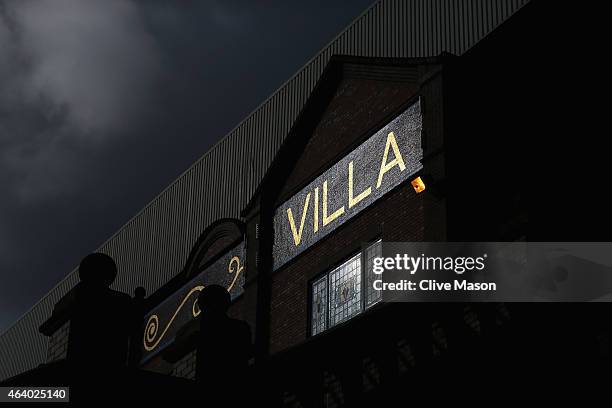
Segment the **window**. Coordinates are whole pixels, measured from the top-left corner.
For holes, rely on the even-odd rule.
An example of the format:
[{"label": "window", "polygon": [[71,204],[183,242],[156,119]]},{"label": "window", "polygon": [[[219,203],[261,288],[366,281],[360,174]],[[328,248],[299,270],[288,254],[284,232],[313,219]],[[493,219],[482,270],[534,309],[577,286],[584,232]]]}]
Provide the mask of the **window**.
[{"label": "window", "polygon": [[361,312],[361,255],[357,254],[339,267],[329,273],[330,300],[329,305],[329,326],[332,327],[337,324],[347,320]]},{"label": "window", "polygon": [[[312,282],[311,287],[311,335],[316,335],[340,323],[348,320],[381,300],[381,292],[373,289],[372,283],[375,278],[373,271],[373,257],[381,256],[382,250],[381,239],[366,247],[364,252],[355,255],[321,277]],[[367,282],[364,289],[363,282]]]},{"label": "window", "polygon": [[365,307],[368,308],[380,301],[382,296],[381,290],[375,290],[373,287],[373,282],[377,279],[381,278],[373,272],[373,261],[375,257],[382,257],[382,244],[380,239],[367,248],[364,253],[366,269],[366,287],[367,293]]},{"label": "window", "polygon": [[327,323],[327,276],[325,276],[313,283],[312,288],[312,334],[315,335],[325,330]]}]

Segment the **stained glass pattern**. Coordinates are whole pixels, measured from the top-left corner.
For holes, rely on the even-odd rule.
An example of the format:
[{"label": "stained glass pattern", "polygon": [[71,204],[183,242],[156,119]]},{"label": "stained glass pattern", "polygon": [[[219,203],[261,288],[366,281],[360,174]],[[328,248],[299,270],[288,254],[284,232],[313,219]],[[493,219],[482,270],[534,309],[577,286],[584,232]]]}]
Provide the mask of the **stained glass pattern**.
[{"label": "stained glass pattern", "polygon": [[[311,285],[311,335],[316,335],[361,313],[363,309],[371,306],[380,301],[382,297],[380,291],[373,290],[372,281],[378,277],[373,272],[373,259],[382,255],[382,241],[378,240],[366,248],[364,253],[356,254],[342,264],[316,280]],[[366,288],[362,289],[365,281]]]},{"label": "stained glass pattern", "polygon": [[337,268],[330,272],[329,277],[330,301],[329,328],[337,324],[347,320],[360,312],[362,308],[361,301],[361,254],[358,254],[353,257]]},{"label": "stained glass pattern", "polygon": [[327,274],[313,283],[312,288],[312,335],[315,335],[324,331],[327,327]]}]

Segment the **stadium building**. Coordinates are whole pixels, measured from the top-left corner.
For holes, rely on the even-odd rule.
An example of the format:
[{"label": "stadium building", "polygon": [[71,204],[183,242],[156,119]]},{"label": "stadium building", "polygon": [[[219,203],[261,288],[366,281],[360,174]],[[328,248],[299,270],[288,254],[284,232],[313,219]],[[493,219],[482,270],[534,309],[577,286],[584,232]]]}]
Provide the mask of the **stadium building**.
[{"label": "stadium building", "polygon": [[[520,311],[506,305],[442,304],[386,304],[372,288],[372,258],[380,254],[380,241],[513,241],[526,239],[527,214],[521,181],[526,172],[524,163],[516,165],[528,136],[521,114],[535,102],[525,99],[535,83],[524,61],[535,61],[532,36],[537,32],[532,6],[527,0],[381,0],[366,10],[263,103],[97,250],[115,258],[120,272],[112,288],[133,295],[136,287],[144,287],[142,325],[129,361],[147,371],[193,379],[196,355],[193,333],[197,332],[197,295],[204,285],[216,283],[227,287],[233,298],[230,314],[249,323],[254,336],[255,360],[281,374],[274,382],[280,398],[289,403],[315,398],[342,405],[408,373],[411,368],[449,355],[452,360],[494,341]],[[75,269],[0,338],[0,381],[66,357],[71,323],[54,308],[79,281]],[[286,368],[297,364],[310,374],[306,382]]]}]

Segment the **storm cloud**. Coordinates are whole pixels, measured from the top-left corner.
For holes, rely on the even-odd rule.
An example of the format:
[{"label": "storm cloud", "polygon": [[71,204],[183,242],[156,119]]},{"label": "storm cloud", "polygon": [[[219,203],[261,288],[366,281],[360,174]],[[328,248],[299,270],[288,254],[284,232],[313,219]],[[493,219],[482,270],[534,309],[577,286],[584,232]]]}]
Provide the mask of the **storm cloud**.
[{"label": "storm cloud", "polygon": [[373,0],[355,0],[308,2],[286,1],[195,1],[67,0],[0,0],[0,188],[0,331],[4,330],[72,269],[84,255],[101,245],[106,239],[278,87]]},{"label": "storm cloud", "polygon": [[154,84],[160,73],[159,54],[154,39],[146,30],[144,19],[136,5],[127,1],[100,1],[54,0],[9,2],[3,8],[0,47],[4,56],[2,68],[2,90],[0,97],[3,121],[0,130],[3,172],[21,176],[20,183],[13,183],[18,198],[24,200],[35,199],[62,193],[79,185],[72,175],[79,166],[78,157],[83,144],[94,149],[111,138],[120,137],[122,130],[146,121],[146,110],[155,88]]}]

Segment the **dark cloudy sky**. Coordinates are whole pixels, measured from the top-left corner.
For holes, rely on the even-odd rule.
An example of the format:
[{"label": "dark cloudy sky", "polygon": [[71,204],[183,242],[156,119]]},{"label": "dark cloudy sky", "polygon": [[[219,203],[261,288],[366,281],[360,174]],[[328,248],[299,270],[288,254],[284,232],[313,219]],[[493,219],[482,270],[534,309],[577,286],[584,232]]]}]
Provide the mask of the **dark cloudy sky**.
[{"label": "dark cloudy sky", "polygon": [[210,147],[275,90],[347,24],[369,6],[374,0],[220,0],[184,1],[155,0],[0,0],[0,332],[4,331],[73,268],[83,256],[100,245]]}]

